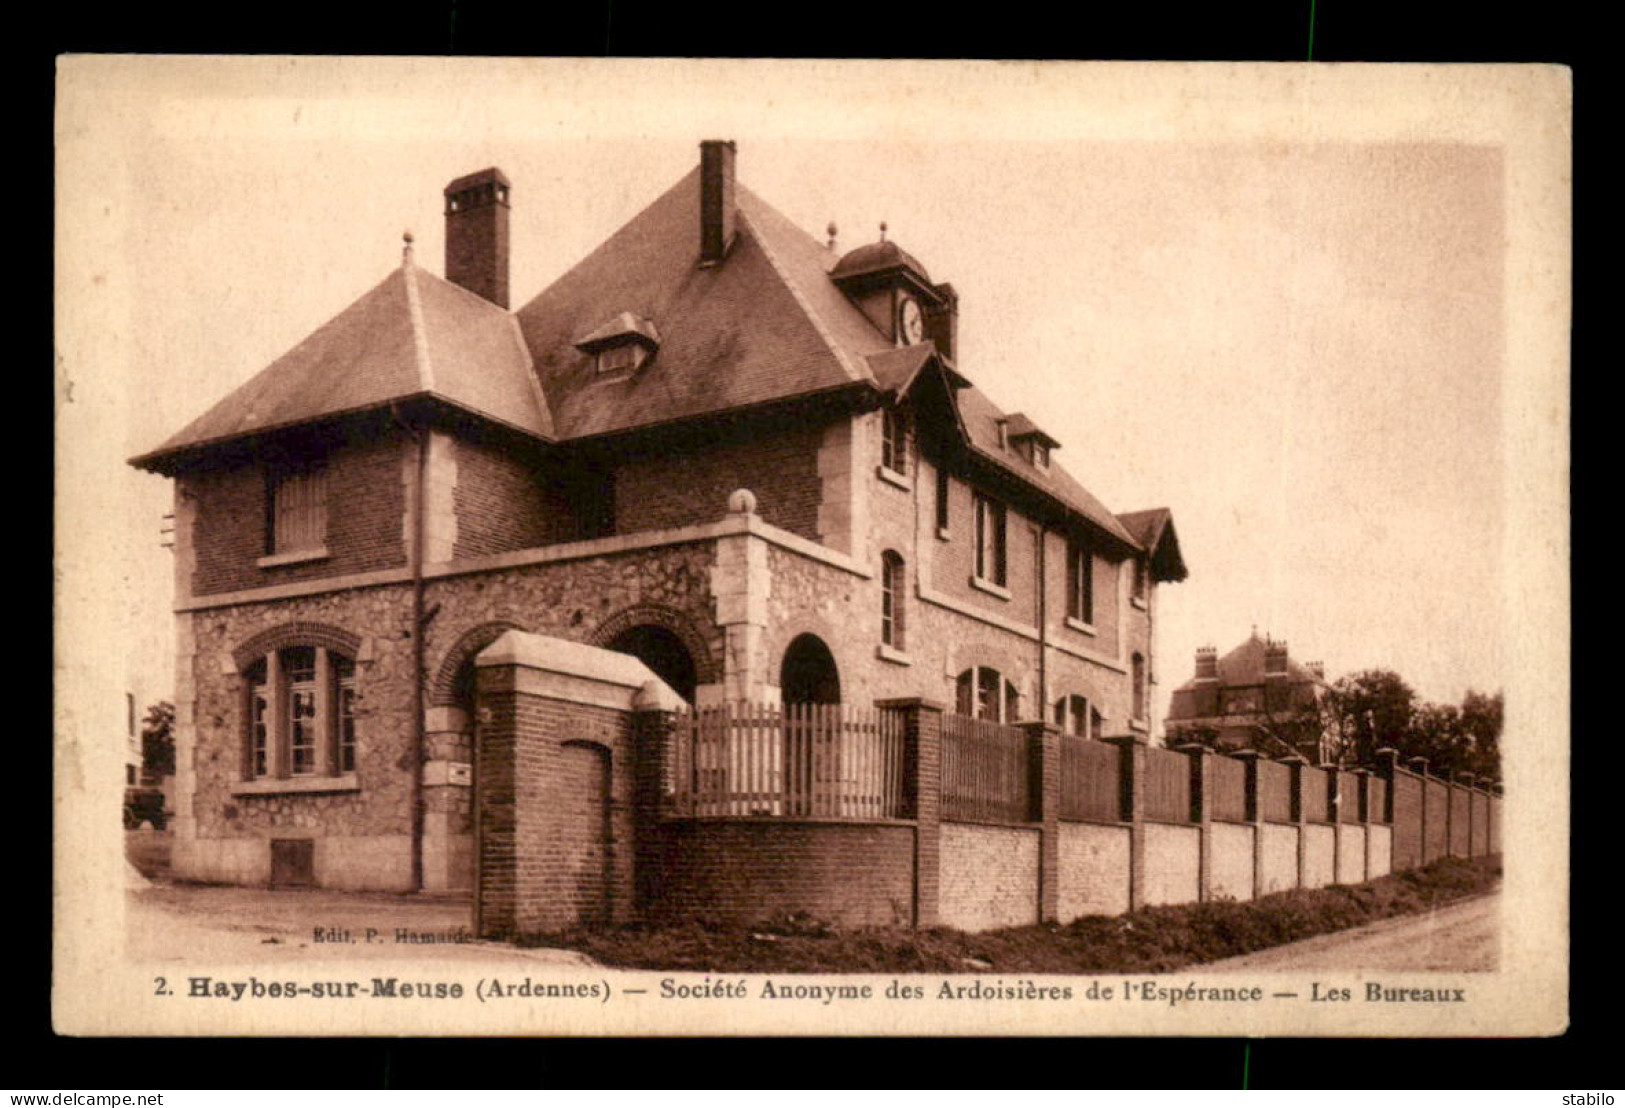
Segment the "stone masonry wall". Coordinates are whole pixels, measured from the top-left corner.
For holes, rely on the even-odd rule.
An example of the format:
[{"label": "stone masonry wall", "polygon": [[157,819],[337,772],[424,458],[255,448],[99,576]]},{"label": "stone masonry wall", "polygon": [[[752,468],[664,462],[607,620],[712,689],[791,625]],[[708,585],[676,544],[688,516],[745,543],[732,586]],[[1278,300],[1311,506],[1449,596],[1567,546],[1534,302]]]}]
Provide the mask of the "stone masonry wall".
[{"label": "stone masonry wall", "polygon": [[[196,648],[186,663],[195,692],[194,786],[189,795],[199,847],[189,854],[204,866],[215,855],[217,879],[258,880],[269,838],[342,837],[363,841],[393,875],[387,887],[404,887],[410,828],[410,777],[413,746],[409,586],[374,587],[183,613]],[[650,611],[649,619],[674,618],[689,628],[701,652],[695,661],[702,675],[721,666],[721,636],[709,621],[712,545],[696,543],[428,581],[425,608],[433,613],[426,637],[426,672],[432,675],[486,644],[469,635],[495,622],[590,643],[606,621],[631,611]],[[243,772],[246,731],[244,683],[233,662],[233,651],[258,634],[296,622],[332,626],[362,641],[357,672],[357,791],[234,796]],[[425,811],[450,836],[471,835],[472,808],[467,785],[425,788]],[[467,746],[443,743],[427,757],[466,761]],[[317,883],[324,884],[322,851],[317,852]]]}]

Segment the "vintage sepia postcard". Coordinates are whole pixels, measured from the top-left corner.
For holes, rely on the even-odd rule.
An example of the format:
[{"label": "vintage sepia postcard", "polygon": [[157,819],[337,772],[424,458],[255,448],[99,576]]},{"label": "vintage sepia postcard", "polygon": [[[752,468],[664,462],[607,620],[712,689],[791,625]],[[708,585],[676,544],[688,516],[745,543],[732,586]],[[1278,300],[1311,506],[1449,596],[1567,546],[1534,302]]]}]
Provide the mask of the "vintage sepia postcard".
[{"label": "vintage sepia postcard", "polygon": [[65,56],[57,67],[54,1027],[65,1035],[740,1034],[1555,1036],[1568,1025],[1568,414],[1571,79],[1553,67]]}]

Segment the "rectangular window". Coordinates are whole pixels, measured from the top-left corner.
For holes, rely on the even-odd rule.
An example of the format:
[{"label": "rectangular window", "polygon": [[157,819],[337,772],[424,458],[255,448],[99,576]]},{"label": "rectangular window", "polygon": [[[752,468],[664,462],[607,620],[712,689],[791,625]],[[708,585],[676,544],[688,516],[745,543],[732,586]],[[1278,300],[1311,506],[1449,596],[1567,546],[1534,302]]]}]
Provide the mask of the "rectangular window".
[{"label": "rectangular window", "polygon": [[356,741],[354,711],[355,689],[354,663],[340,656],[334,659],[337,680],[338,754],[338,768],[341,773],[354,773],[356,766]]},{"label": "rectangular window", "polygon": [[256,778],[269,776],[269,743],[270,735],[268,713],[267,685],[263,675],[252,683],[250,690],[250,776]]},{"label": "rectangular window", "polygon": [[907,475],[907,420],[904,412],[897,408],[884,409],[882,420],[882,462],[883,466],[900,475]]},{"label": "rectangular window", "polygon": [[287,712],[289,744],[290,772],[292,776],[308,776],[318,772],[317,755],[319,748],[316,669],[314,648],[292,648],[287,653]]},{"label": "rectangular window", "polygon": [[1069,544],[1067,564],[1067,614],[1072,618],[1086,624],[1094,624],[1093,593],[1093,560],[1091,552],[1087,546],[1079,542]]},{"label": "rectangular window", "polygon": [[319,466],[295,471],[286,471],[274,476],[271,499],[270,554],[282,554],[316,550],[324,547],[326,541],[327,501],[327,482],[325,469]]},{"label": "rectangular window", "polygon": [[946,468],[939,465],[936,472],[936,525],[938,529],[944,531],[948,530],[950,523],[950,479]]},{"label": "rectangular window", "polygon": [[978,492],[975,497],[975,509],[976,577],[1002,587],[1006,585],[1006,513],[1004,505]]}]

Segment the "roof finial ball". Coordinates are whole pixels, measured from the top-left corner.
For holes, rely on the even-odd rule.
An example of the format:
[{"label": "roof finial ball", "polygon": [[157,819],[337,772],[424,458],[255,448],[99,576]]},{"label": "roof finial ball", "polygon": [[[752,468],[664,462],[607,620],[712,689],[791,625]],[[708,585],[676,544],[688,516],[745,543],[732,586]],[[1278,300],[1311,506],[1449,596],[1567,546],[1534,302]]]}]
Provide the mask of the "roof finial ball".
[{"label": "roof finial ball", "polygon": [[403,263],[411,263],[413,259],[413,244],[415,240],[414,236],[409,228],[403,232],[402,238],[403,244]]},{"label": "roof finial ball", "polygon": [[886,241],[886,236],[888,229],[888,223],[882,220],[879,225],[880,239],[882,242]]},{"label": "roof finial ball", "polygon": [[836,248],[838,229],[835,222],[832,219],[828,224],[826,230],[828,238],[828,249],[834,251]]},{"label": "roof finial ball", "polygon": [[755,515],[757,504],[757,499],[754,493],[745,487],[736,490],[729,496],[728,505],[730,513],[744,515]]}]

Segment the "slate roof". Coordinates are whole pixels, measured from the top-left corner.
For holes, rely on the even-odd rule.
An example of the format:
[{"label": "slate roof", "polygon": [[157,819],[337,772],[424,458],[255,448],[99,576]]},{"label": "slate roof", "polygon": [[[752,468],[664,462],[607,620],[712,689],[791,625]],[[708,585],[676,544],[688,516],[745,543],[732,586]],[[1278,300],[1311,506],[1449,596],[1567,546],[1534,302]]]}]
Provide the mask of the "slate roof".
[{"label": "slate roof", "polygon": [[927,284],[931,282],[928,273],[918,261],[899,247],[893,241],[883,240],[858,247],[842,256],[830,272],[830,278],[838,281],[881,273],[900,268],[910,269]]},{"label": "slate roof", "polygon": [[1120,514],[1117,518],[1145,549],[1153,553],[1153,571],[1162,580],[1184,580],[1188,575],[1173,526],[1171,512],[1166,507]]},{"label": "slate roof", "polygon": [[[849,275],[903,265],[924,276],[924,267],[891,242],[862,246],[840,258],[741,185],[736,185],[736,235],[722,263],[700,266],[700,172],[696,167],[555,282],[511,314],[409,262],[156,450],[132,463],[161,470],[177,453],[242,436],[427,395],[547,441],[609,435],[844,388],[906,389],[935,354],[931,348],[897,348],[838,287],[832,273],[842,264]],[[1058,464],[1041,471],[999,439],[1002,412],[943,359],[937,358],[948,378],[972,452],[1045,491],[1133,549],[1147,545]],[[605,379],[582,342],[629,319],[658,334],[658,352],[635,373]]]},{"label": "slate roof", "polygon": [[[1218,678],[1217,684],[1221,687],[1234,687],[1260,685],[1264,683],[1266,647],[1269,643],[1254,632],[1249,639],[1215,661]],[[1323,679],[1288,656],[1286,668],[1288,681],[1293,684],[1323,683]],[[1198,684],[1193,677],[1175,691],[1183,691],[1196,688]]]},{"label": "slate roof", "polygon": [[408,262],[395,270],[339,314],[150,453],[132,461],[149,469],[182,450],[346,413],[377,408],[396,400],[427,395],[543,439],[553,437],[553,423],[529,368],[529,357],[513,318],[497,306]]}]

